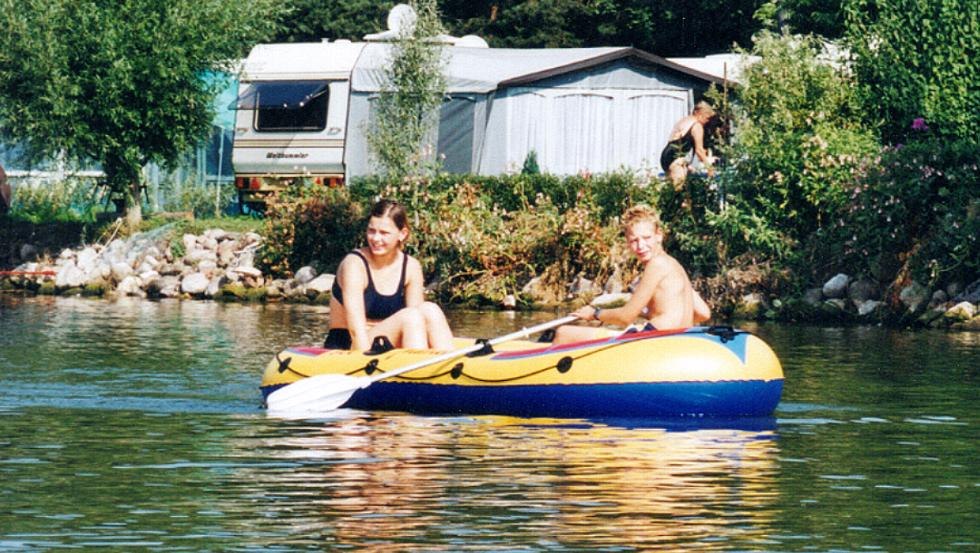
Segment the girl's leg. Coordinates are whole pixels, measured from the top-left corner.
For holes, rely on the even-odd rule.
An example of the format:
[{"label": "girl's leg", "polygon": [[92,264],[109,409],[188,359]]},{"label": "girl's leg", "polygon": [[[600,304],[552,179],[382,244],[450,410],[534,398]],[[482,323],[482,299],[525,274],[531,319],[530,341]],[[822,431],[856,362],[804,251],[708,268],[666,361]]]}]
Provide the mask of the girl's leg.
[{"label": "girl's leg", "polygon": [[425,302],[419,308],[425,321],[425,328],[427,332],[427,336],[428,346],[433,349],[443,351],[451,350],[453,347],[453,337],[452,332],[444,314],[439,306],[431,302]]},{"label": "girl's leg", "polygon": [[397,347],[411,349],[426,349],[428,345],[425,319],[420,309],[416,308],[404,308],[393,315],[373,326],[368,333],[372,341],[378,336],[386,336]]}]

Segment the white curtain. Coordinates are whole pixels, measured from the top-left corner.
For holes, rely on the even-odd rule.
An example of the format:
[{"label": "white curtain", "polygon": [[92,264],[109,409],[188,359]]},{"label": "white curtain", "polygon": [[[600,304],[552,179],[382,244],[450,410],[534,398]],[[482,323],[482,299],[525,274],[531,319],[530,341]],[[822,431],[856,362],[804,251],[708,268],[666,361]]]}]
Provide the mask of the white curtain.
[{"label": "white curtain", "polygon": [[686,114],[690,107],[689,91],[684,90],[644,91],[617,89],[588,90],[527,88],[519,90],[507,99],[507,144],[506,148],[507,170],[518,171],[530,151],[535,151],[542,171],[564,175],[580,173],[584,171],[595,173],[612,171],[624,167],[639,169],[646,168],[656,171],[659,167],[659,156],[674,122]]}]

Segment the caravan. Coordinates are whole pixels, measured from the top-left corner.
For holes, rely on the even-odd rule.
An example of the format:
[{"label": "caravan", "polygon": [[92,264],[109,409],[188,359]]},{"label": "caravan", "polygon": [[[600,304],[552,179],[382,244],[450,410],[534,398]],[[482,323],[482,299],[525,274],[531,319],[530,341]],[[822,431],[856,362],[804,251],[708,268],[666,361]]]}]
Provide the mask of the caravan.
[{"label": "caravan", "polygon": [[[542,171],[560,175],[608,172],[626,167],[659,173],[658,157],[674,122],[691,111],[695,100],[712,84],[722,84],[722,79],[633,48],[510,49],[490,48],[479,37],[442,37],[446,90],[433,145],[444,170],[455,173],[500,174],[519,170],[527,156],[534,151]],[[392,44],[371,39],[391,39],[391,30],[361,42],[344,41],[257,45],[246,59],[240,81],[233,146],[233,162],[241,204],[259,207],[267,195],[301,178],[327,186],[337,186],[377,170],[368,151],[366,135],[373,101],[385,86],[385,69],[391,57]]]}]

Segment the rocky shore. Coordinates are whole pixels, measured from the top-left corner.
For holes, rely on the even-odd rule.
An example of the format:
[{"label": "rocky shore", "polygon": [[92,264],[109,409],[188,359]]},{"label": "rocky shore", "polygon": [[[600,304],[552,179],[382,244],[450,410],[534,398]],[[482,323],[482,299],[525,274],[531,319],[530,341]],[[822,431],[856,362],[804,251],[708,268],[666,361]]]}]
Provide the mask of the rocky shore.
[{"label": "rocky shore", "polygon": [[[328,304],[334,275],[318,273],[311,267],[303,267],[290,279],[274,279],[255,267],[255,254],[262,244],[262,237],[254,232],[238,233],[213,228],[200,235],[186,234],[174,239],[166,226],[124,239],[115,239],[104,245],[99,244],[64,250],[55,258],[38,258],[36,249],[31,244],[22,244],[19,249],[20,264],[13,270],[0,273],[0,290],[56,295],[117,296],[136,296],[150,298],[210,299],[228,301],[278,301]],[[877,283],[840,273],[828,280],[822,287],[809,289],[801,298],[775,298],[756,293],[745,294],[735,306],[715,306],[717,312],[742,320],[779,320],[840,323],[881,324],[980,331],[980,280],[966,286],[955,284],[935,291],[913,281],[888,301]],[[601,290],[595,283],[573,283],[568,297],[581,299],[604,292],[620,292],[621,286],[603,286]],[[538,297],[532,281],[523,291],[533,304],[546,305],[554,303]],[[500,307],[513,309],[518,302],[512,297]]]}]

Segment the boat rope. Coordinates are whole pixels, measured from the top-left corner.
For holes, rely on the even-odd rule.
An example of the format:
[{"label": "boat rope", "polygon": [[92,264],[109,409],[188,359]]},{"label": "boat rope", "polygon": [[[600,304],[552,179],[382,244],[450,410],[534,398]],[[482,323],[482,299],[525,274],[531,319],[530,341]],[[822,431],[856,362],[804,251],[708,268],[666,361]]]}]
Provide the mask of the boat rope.
[{"label": "boat rope", "polygon": [[[519,375],[503,378],[484,378],[467,373],[463,362],[458,362],[447,370],[434,374],[422,377],[417,377],[401,375],[399,378],[404,381],[415,382],[422,382],[434,380],[449,375],[454,380],[464,377],[476,382],[494,384],[513,382],[530,378],[551,370],[558,370],[562,375],[570,370],[576,361],[620,345],[620,341],[613,341],[605,346],[591,350],[577,356],[563,356],[556,363]],[[723,343],[733,340],[738,334],[751,334],[751,332],[736,329],[727,325],[717,325],[685,332],[680,334],[705,334],[717,337]],[[362,372],[367,375],[371,375],[376,372],[386,372],[379,367],[381,360],[375,357],[362,367],[343,373],[347,376],[353,376]],[[296,370],[289,366],[292,357],[281,359],[277,353],[275,357],[279,364],[279,373],[287,371],[302,377],[312,376]]]}]

